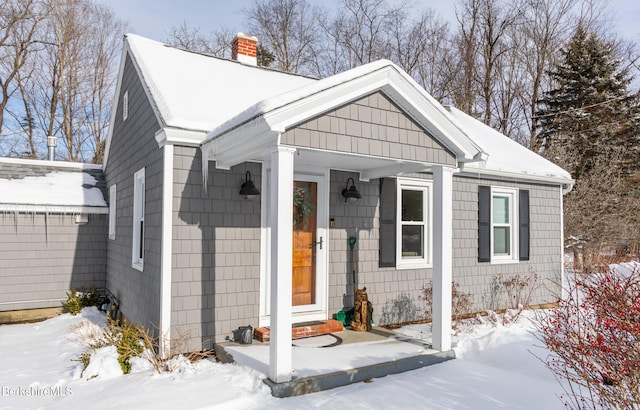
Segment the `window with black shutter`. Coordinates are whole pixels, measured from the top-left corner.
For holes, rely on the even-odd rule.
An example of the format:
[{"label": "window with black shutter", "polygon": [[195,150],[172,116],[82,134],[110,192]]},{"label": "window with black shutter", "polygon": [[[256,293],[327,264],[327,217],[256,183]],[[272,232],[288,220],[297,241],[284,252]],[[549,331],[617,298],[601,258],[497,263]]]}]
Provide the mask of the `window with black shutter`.
[{"label": "window with black shutter", "polygon": [[512,188],[479,186],[478,191],[478,262],[507,262],[521,260],[529,260],[530,237],[529,218],[529,191]]}]

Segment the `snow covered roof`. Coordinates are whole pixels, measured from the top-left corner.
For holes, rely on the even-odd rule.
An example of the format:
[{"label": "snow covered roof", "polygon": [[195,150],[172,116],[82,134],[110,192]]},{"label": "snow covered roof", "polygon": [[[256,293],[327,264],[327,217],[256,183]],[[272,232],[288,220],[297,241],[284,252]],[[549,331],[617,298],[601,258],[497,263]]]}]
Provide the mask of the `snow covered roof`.
[{"label": "snow covered roof", "polygon": [[100,185],[103,184],[100,166],[47,161],[21,160],[6,158],[0,158],[0,211],[36,211],[80,213],[107,213],[107,205]]},{"label": "snow covered roof", "polygon": [[310,78],[247,65],[234,61],[181,50],[134,34],[126,34],[126,42],[156,105],[164,125],[170,127],[208,132],[253,105],[257,102],[317,81]]},{"label": "snow covered roof", "polygon": [[465,165],[466,170],[471,169],[481,171],[492,171],[496,173],[520,174],[525,176],[564,180],[568,183],[572,182],[571,175],[565,170],[530,150],[480,121],[453,107],[446,107],[448,112],[461,129],[481,147],[488,155],[487,161],[479,162],[472,162]]},{"label": "snow covered roof", "polygon": [[[571,176],[559,167],[473,118],[454,108],[445,109],[408,75],[390,61],[381,60],[320,80],[243,64],[238,62],[182,50],[133,34],[126,34],[124,55],[130,55],[141,78],[163,128],[155,137],[159,141],[165,139],[197,146],[203,142],[203,160],[209,161],[214,150],[219,156],[221,146],[225,146],[232,150],[246,151],[248,147],[242,144],[257,145],[255,136],[268,130],[282,132],[287,127],[320,114],[331,106],[335,107],[376,89],[383,91],[402,109],[415,119],[433,136],[454,153],[467,171],[496,175],[521,176],[528,179],[538,179],[561,183],[572,183]],[[229,137],[214,146],[211,142],[221,136]],[[108,158],[109,144],[108,140],[105,162]],[[236,155],[234,159],[251,159]]]}]

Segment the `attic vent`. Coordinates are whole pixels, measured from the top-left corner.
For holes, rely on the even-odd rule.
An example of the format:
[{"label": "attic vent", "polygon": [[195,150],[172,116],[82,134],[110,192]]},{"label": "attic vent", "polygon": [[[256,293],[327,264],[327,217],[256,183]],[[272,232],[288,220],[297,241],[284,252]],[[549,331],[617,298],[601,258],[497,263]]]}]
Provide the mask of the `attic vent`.
[{"label": "attic vent", "polygon": [[232,59],[246,64],[256,66],[257,64],[257,38],[252,36],[248,36],[242,33],[238,33],[232,44]]},{"label": "attic vent", "polygon": [[123,97],[122,106],[122,115],[123,121],[126,121],[128,117],[128,90],[124,93]]}]

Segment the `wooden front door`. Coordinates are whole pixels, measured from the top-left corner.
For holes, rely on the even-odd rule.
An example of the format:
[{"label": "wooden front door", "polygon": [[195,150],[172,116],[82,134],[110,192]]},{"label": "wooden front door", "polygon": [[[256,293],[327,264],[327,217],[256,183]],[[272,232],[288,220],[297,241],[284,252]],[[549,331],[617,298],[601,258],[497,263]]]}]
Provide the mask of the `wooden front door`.
[{"label": "wooden front door", "polygon": [[316,303],[316,246],[323,246],[317,243],[316,235],[317,229],[317,183],[308,181],[294,181],[293,226],[292,284],[292,306],[308,305]]}]

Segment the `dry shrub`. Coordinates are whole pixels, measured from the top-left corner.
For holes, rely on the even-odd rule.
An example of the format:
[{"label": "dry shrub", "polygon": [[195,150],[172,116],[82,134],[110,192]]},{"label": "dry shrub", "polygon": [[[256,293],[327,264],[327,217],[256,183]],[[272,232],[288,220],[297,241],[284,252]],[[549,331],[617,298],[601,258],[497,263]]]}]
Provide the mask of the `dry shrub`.
[{"label": "dry shrub", "polygon": [[[472,304],[472,299],[471,295],[460,290],[460,285],[452,281],[452,328],[456,329],[461,320],[471,312]],[[431,281],[429,285],[422,289],[422,298],[425,302],[427,306],[425,310],[425,320],[430,321],[432,320],[433,292],[433,285]]]},{"label": "dry shrub", "polygon": [[191,336],[187,334],[181,334],[176,338],[171,340],[171,352],[165,355],[160,354],[159,339],[146,329],[127,321],[122,323],[107,317],[107,324],[105,328],[84,319],[76,325],[71,326],[68,338],[85,346],[88,350],[80,354],[77,360],[87,367],[93,352],[98,349],[107,346],[115,346],[118,353],[118,360],[124,373],[128,374],[131,370],[131,358],[136,357],[141,357],[148,361],[157,372],[173,371],[172,361],[181,356],[192,362],[214,355],[212,350],[204,350],[196,352],[183,353]]},{"label": "dry shrub", "polygon": [[612,271],[596,275],[577,276],[567,290],[565,298],[559,301],[559,307],[539,319],[540,338],[551,352],[550,356],[543,360],[554,373],[563,386],[565,393],[561,398],[567,407],[579,409],[590,408],[640,408],[640,272],[636,269],[633,273],[625,277]]},{"label": "dry shrub", "polygon": [[507,297],[507,309],[505,313],[502,317],[503,324],[512,323],[516,321],[524,309],[529,306],[534,292],[537,288],[538,282],[538,277],[536,273],[532,272],[526,274],[499,275],[497,281],[504,290]]}]

